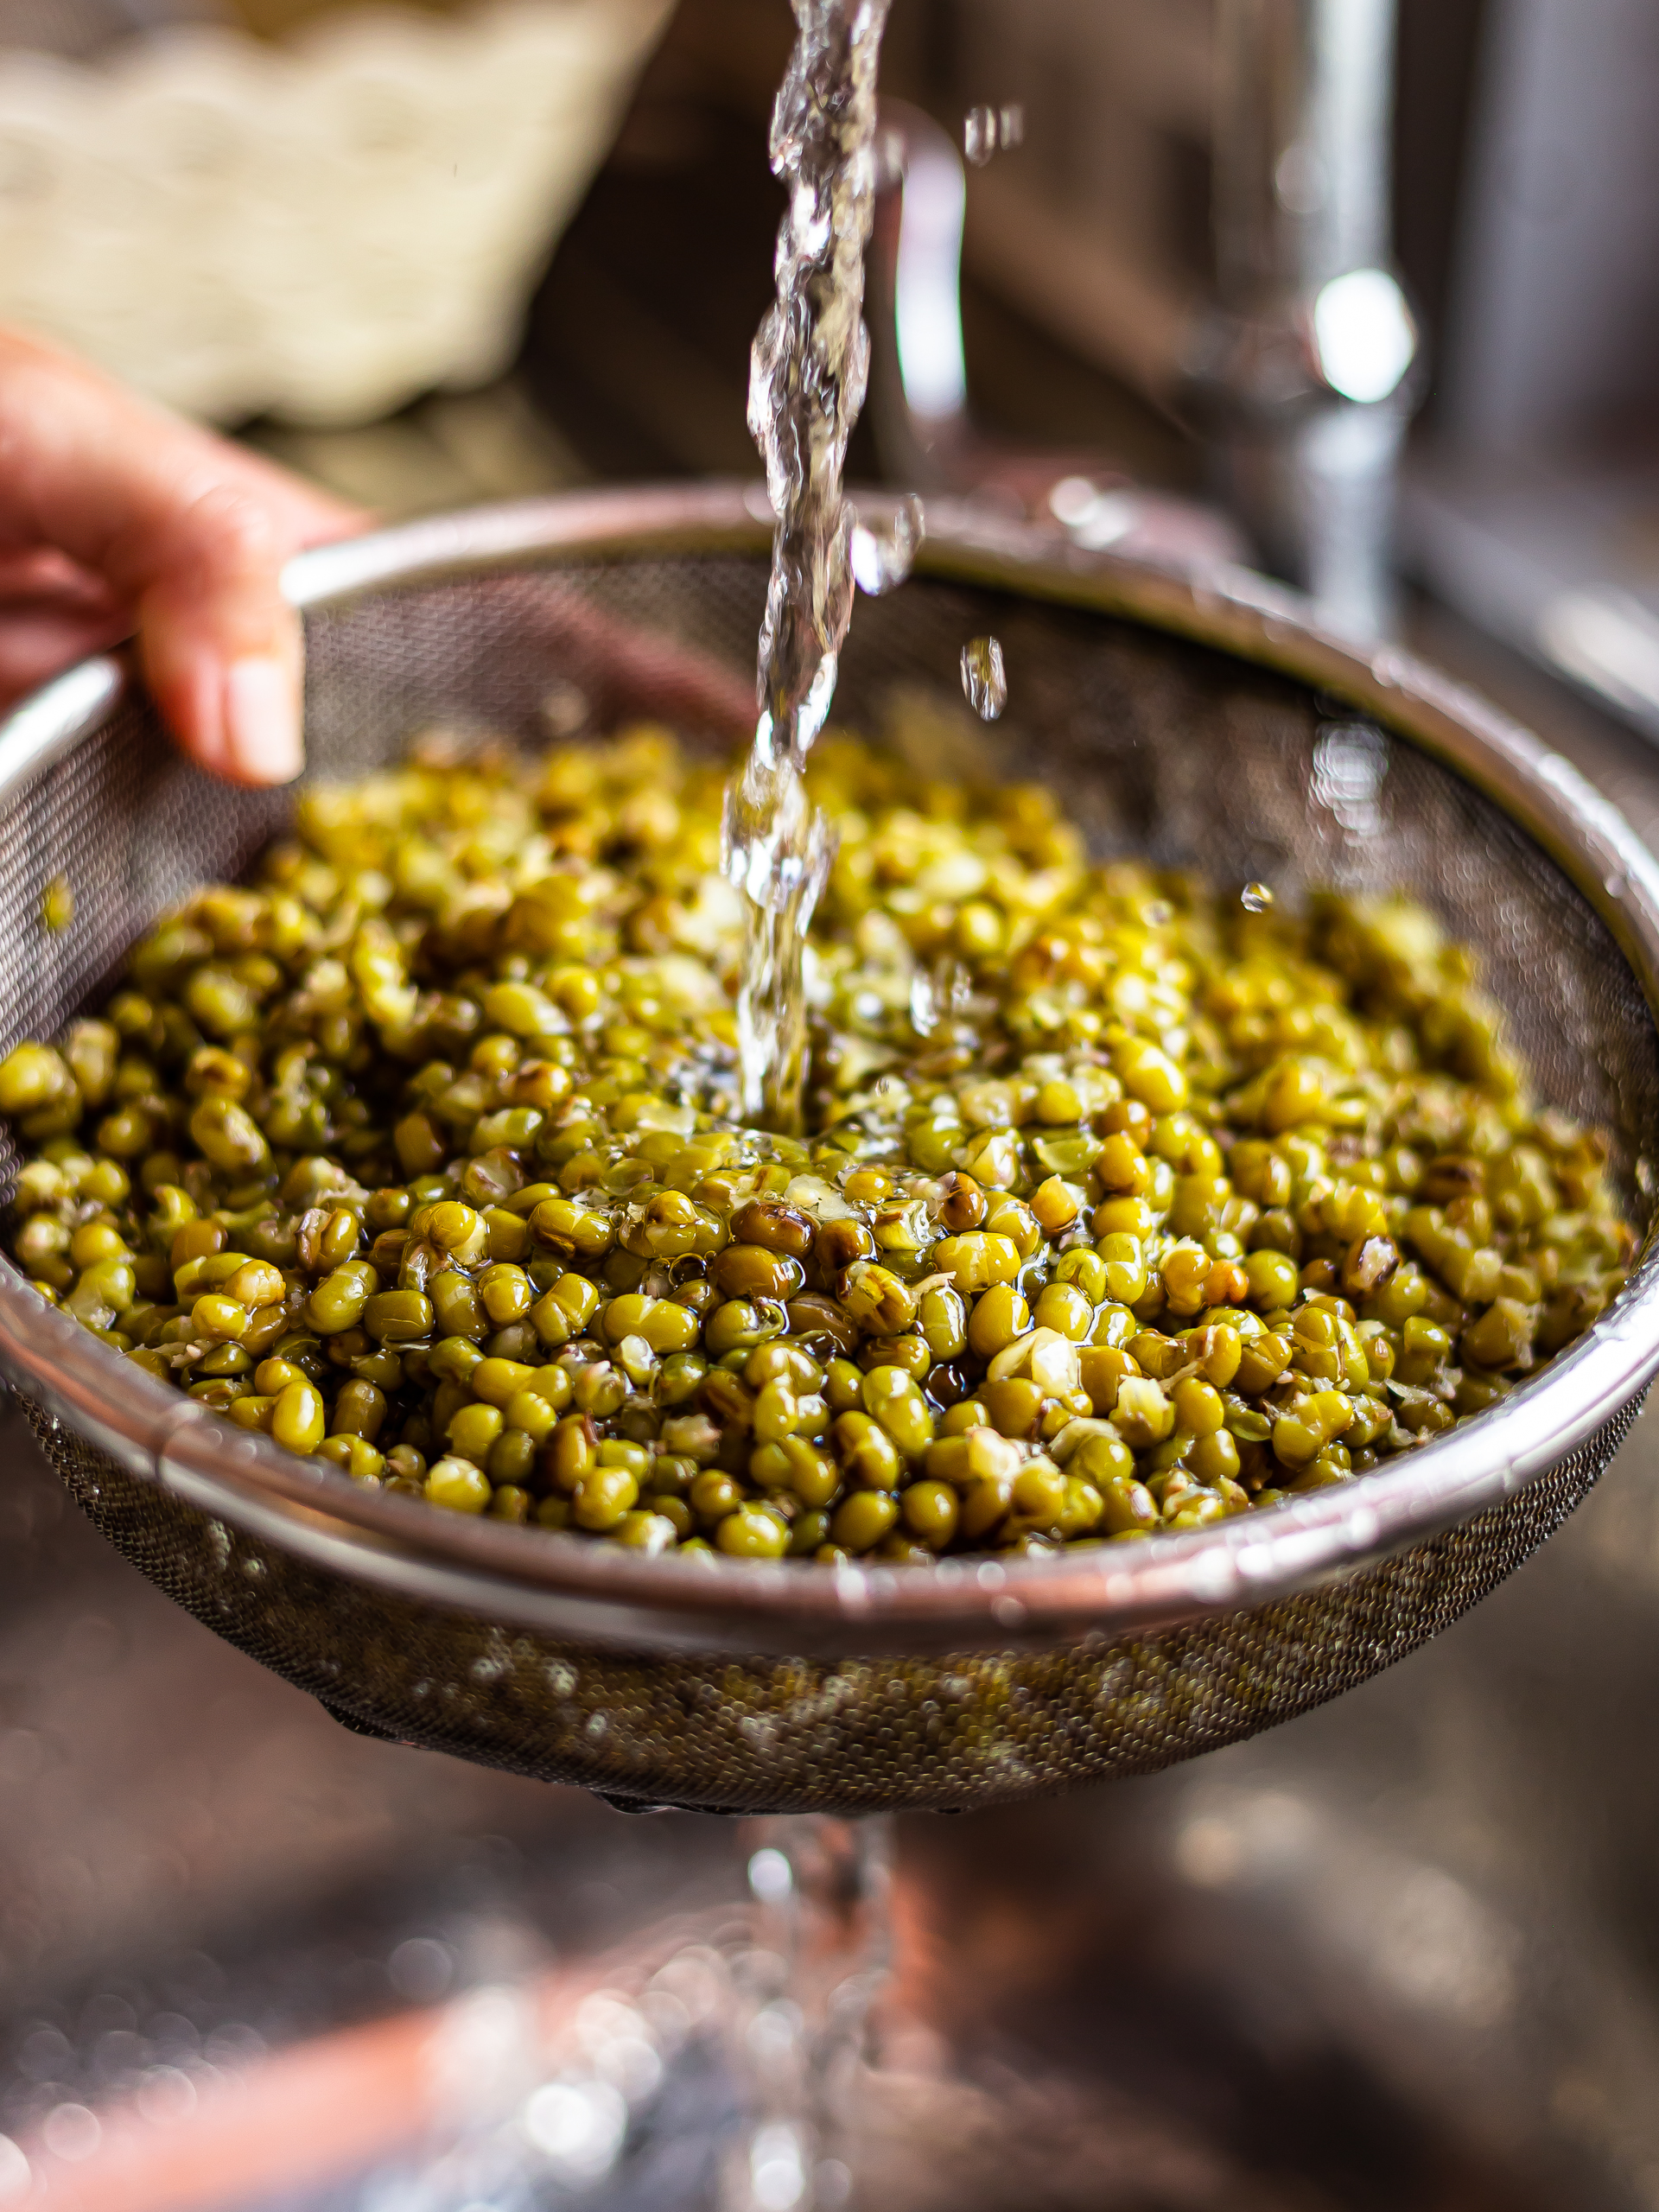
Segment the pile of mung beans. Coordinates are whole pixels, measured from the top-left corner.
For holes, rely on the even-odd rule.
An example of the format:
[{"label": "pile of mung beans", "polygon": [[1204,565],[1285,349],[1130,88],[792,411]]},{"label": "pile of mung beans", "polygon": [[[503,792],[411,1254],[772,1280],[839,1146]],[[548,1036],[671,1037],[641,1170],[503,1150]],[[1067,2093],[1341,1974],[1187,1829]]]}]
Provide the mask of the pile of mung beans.
[{"label": "pile of mung beans", "polygon": [[31,1149],[16,1191],[10,1248],[35,1287],[138,1366],[293,1452],[431,1505],[664,1552],[928,1563],[950,1552],[1030,1553],[1183,1530],[1357,1476],[1486,1408],[1589,1325],[1622,1284],[1637,1243],[1610,1187],[1602,1136],[1533,1103],[1470,957],[1416,905],[1315,896],[1294,915],[1135,863],[1094,863],[1046,790],[925,782],[853,739],[822,741],[810,781],[840,839],[808,958],[812,1051],[804,1135],[772,1135],[734,1120],[739,904],[719,869],[723,772],[648,727],[537,761],[429,743],[404,766],[352,785],[310,786],[251,885],[207,887],[149,930],[105,1013],[0,1061],[0,1105]]}]

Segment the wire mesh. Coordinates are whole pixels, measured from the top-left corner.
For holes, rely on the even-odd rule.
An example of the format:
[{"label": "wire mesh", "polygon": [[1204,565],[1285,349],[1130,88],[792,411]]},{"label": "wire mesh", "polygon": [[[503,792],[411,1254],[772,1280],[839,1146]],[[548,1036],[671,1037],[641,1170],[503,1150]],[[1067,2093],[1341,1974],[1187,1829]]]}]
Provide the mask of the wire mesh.
[{"label": "wire mesh", "polygon": [[[1050,1650],[829,1661],[698,1659],[607,1652],[391,1593],[303,1562],[132,1477],[36,1404],[29,1408],[48,1457],[107,1538],[209,1627],[327,1702],[347,1725],[643,1803],[784,1810],[978,1806],[1157,1767],[1252,1732],[1340,1694],[1437,1633],[1516,1567],[1588,1491],[1634,1417],[1632,1400],[1540,1480],[1459,1526],[1335,1584],[1221,1618]],[[1303,687],[1214,650],[1127,621],[999,590],[923,577],[861,608],[842,672],[840,719],[908,750],[918,773],[1020,775],[1053,784],[1098,854],[1141,853],[1224,882],[1266,878],[1286,899],[1310,884],[1414,892],[1475,948],[1550,1103],[1609,1127],[1627,1201],[1647,1225],[1643,1146],[1659,1119],[1659,1051],[1639,983],[1600,919],[1559,868],[1496,804],[1418,748]],[[745,677],[765,593],[764,565],[738,554],[648,553],[383,588],[308,618],[308,727],[316,772],[360,774],[433,727],[542,742],[550,695],[568,711],[574,685],[601,730],[641,714],[696,721],[709,686],[686,682],[687,658]],[[0,855],[0,1043],[54,1033],[111,977],[128,944],[158,909],[200,880],[238,874],[282,818],[282,798],[227,791],[172,754],[146,705],[133,702],[20,795]],[[1007,718],[990,734],[952,701],[962,640],[989,632],[1002,641],[1012,690]],[[47,883],[63,874],[76,894],[75,922],[54,935],[41,918]],[[16,1164],[0,1135],[0,1186]]]}]

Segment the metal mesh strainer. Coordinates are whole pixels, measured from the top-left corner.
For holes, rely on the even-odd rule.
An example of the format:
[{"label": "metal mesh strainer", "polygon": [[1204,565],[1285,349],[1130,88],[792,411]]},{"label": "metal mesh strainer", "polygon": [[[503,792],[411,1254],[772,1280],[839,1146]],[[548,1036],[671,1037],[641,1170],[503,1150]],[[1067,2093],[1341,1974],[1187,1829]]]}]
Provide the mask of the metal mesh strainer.
[{"label": "metal mesh strainer", "polygon": [[[1495,1586],[1574,1508],[1621,1440],[1659,1357],[1659,1266],[1649,1253],[1621,1301],[1572,1352],[1493,1411],[1364,1480],[1183,1537],[1032,1562],[949,1561],[934,1572],[721,1561],[710,1569],[437,1513],[287,1456],[138,1374],[0,1268],[0,1357],[60,1475],[111,1541],[210,1627],[327,1702],[349,1725],[646,1804],[838,1810],[979,1805],[1159,1766],[1267,1726],[1351,1687],[1432,1636]],[[1646,1226],[1653,1209],[1644,1149],[1659,1120],[1659,872],[1622,822],[1559,757],[1400,655],[1357,660],[1253,578],[1204,586],[1058,550],[1052,539],[939,511],[918,575],[898,594],[861,605],[842,679],[842,716],[879,730],[899,688],[950,693],[963,640],[991,631],[1005,645],[1013,703],[988,743],[1009,771],[1057,783],[1099,850],[1144,850],[1225,880],[1412,887],[1479,949],[1547,1096],[1613,1128],[1627,1202]],[[575,681],[606,720],[715,697],[665,641],[746,684],[765,588],[766,527],[735,490],[613,494],[490,511],[306,556],[294,578],[309,613],[310,754],[323,772],[365,770],[434,720],[534,735],[550,687]],[[0,732],[0,1045],[54,1031],[105,983],[155,908],[205,877],[237,873],[281,817],[283,802],[214,786],[172,755],[149,708],[105,661],[66,677]],[[40,925],[42,888],[61,872],[75,889],[79,918],[59,938]]]}]

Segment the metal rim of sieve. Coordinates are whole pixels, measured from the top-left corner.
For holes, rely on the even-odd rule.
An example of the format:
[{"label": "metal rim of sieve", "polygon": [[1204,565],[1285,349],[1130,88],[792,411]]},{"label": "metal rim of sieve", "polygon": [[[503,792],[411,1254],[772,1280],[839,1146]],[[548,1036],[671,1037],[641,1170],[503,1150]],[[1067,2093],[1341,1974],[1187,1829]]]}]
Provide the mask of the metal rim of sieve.
[{"label": "metal rim of sieve", "polygon": [[[418,1502],[358,1489],[345,1475],[238,1430],[142,1373],[33,1293],[10,1262],[0,1262],[0,1372],[104,1452],[206,1513],[331,1572],[424,1602],[623,1650],[817,1657],[1075,1643],[1235,1611],[1359,1573],[1526,1488],[1598,1428],[1659,1370],[1659,1253],[1651,1236],[1627,1287],[1582,1340],[1500,1405],[1363,1479],[1183,1535],[1035,1560],[944,1560],[933,1569],[639,1557],[613,1546],[436,1512]],[[1243,569],[1181,575],[1071,547],[1057,533],[944,501],[932,505],[917,572],[1116,617],[1197,641],[1342,699],[1446,766],[1520,823],[1612,931],[1652,1009],[1659,1010],[1659,868],[1618,812],[1563,758],[1478,697],[1392,645],[1365,654],[1319,629],[1300,597]],[[385,588],[569,559],[766,551],[772,515],[759,486],[713,486],[563,495],[424,520],[298,556],[284,580],[295,604],[321,609]],[[56,679],[0,725],[0,815],[26,784],[102,726],[130,680],[120,658],[101,655]]]}]

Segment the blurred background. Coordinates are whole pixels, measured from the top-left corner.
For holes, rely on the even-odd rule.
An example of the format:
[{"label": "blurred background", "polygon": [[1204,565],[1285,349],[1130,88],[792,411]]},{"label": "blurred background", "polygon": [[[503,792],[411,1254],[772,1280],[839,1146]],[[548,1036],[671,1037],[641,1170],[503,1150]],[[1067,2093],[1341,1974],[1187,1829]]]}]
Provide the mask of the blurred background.
[{"label": "blurred background", "polygon": [[[1311,586],[1338,627],[1391,628],[1548,735],[1653,837],[1659,830],[1659,13],[1638,0],[893,0],[885,67],[887,189],[871,276],[876,372],[852,476],[1011,503],[1081,541],[1185,562],[1232,550]],[[1567,1531],[1458,1630],[1339,1705],[1186,1770],[1028,1811],[900,1827],[899,1964],[864,2122],[882,2150],[883,2209],[1055,2206],[1057,2212],[1636,2212],[1659,2206],[1659,1427],[1648,1417]],[[593,1800],[357,1738],[172,1608],[92,1535],[8,1419],[0,1447],[0,2201],[144,2212],[512,2212],[707,2202],[729,2097],[721,2044],[747,2006],[741,1851],[720,1820],[626,1820]],[[767,300],[780,195],[766,164],[766,118],[793,29],[785,0],[522,0],[399,10],[312,0],[0,0],[0,319],[37,328],[389,517],[607,480],[759,473],[743,420],[749,340]]]}]

